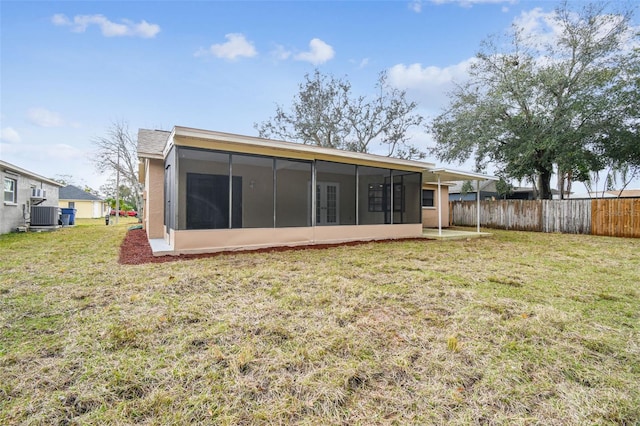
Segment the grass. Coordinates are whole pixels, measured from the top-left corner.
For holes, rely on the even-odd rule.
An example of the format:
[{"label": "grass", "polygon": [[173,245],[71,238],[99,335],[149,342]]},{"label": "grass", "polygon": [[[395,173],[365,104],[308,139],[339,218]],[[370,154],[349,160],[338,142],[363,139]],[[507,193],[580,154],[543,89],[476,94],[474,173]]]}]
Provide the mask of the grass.
[{"label": "grass", "polygon": [[78,220],[78,226],[53,233],[0,235],[0,424],[460,424],[570,424],[640,424],[640,239],[496,231],[493,238],[443,242],[389,242],[317,250],[241,254],[159,264],[124,266],[117,264],[119,246],[130,222],[108,227],[99,221]]}]

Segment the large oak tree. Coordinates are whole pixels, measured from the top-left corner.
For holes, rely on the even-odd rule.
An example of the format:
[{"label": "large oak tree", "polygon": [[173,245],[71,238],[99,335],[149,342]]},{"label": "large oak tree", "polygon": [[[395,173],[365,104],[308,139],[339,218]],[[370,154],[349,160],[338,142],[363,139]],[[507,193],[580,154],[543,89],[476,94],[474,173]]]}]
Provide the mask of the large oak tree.
[{"label": "large oak tree", "polygon": [[470,70],[469,80],[454,90],[449,107],[433,120],[430,127],[437,143],[432,152],[443,161],[464,161],[474,155],[477,168],[481,170],[490,164],[498,168],[497,173],[506,178],[527,179],[537,184],[540,198],[551,198],[551,177],[556,173],[568,180],[588,180],[590,172],[603,170],[608,167],[621,167],[640,160],[640,144],[638,140],[638,55],[631,48],[638,43],[638,35],[630,25],[631,11],[610,14],[605,4],[589,4],[578,10],[573,10],[565,3],[547,17],[546,23],[550,29],[547,39],[532,37],[528,27],[515,24],[506,39],[494,37],[484,41]]}]

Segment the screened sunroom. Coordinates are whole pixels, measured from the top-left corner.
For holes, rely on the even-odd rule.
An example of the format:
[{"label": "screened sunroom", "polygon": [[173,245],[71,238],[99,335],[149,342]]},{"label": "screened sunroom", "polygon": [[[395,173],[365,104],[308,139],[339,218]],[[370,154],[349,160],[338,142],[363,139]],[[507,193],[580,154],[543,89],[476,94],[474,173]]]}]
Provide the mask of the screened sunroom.
[{"label": "screened sunroom", "polygon": [[252,154],[246,154],[181,147],[173,147],[165,161],[165,224],[169,229],[180,230],[270,228],[353,225],[394,224],[421,224],[421,173],[388,168],[364,166],[319,160],[304,160]]},{"label": "screened sunroom", "polygon": [[[223,133],[177,127],[165,135],[166,141],[162,154],[146,160],[146,188],[145,203],[151,211],[144,216],[149,239],[163,237],[166,252],[175,254],[269,247],[273,246],[333,243],[360,240],[419,237],[422,231],[422,172],[432,164],[356,153]],[[151,213],[162,205],[162,223]],[[157,179],[163,178],[161,194]]]}]

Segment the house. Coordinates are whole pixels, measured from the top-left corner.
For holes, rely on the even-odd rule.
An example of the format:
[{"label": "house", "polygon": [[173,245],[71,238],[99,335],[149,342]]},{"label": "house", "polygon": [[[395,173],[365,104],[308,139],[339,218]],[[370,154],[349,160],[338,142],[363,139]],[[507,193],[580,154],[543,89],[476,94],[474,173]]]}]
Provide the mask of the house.
[{"label": "house", "polygon": [[[480,200],[516,199],[527,200],[531,200],[535,199],[535,190],[531,187],[519,187],[515,186],[506,194],[500,194],[497,189],[495,180],[487,180],[480,183]],[[454,183],[449,189],[449,201],[475,201],[478,190],[476,184],[472,184],[468,191],[463,191],[464,182],[460,181]],[[559,191],[553,188],[551,191],[554,199],[559,198]]]},{"label": "house", "polygon": [[575,193],[571,194],[571,199],[600,199],[605,198],[609,199],[616,198],[640,198],[640,189],[625,189],[623,190],[611,190],[589,191],[582,193]]},{"label": "house", "polygon": [[[463,191],[464,182],[454,182],[449,188],[449,201],[476,201],[476,194],[478,191],[476,185],[471,185],[467,191]],[[484,200],[499,199],[494,181],[485,181],[480,183],[480,199]]]},{"label": "house", "polygon": [[177,126],[170,131],[140,129],[138,136],[138,154],[140,161],[140,178],[144,185],[143,224],[155,255],[206,252],[382,239],[421,237],[424,222],[434,226],[448,226],[447,186],[442,184],[443,179],[485,179],[483,175],[436,169],[434,164],[253,137]]},{"label": "house", "polygon": [[105,201],[99,197],[73,185],[67,185],[59,190],[59,207],[64,208],[72,208],[76,209],[75,218],[103,218],[108,212],[108,207]]},{"label": "house", "polygon": [[623,190],[614,190],[606,191],[606,193],[615,196],[613,197],[626,198],[640,198],[640,189],[625,189]]},{"label": "house", "polygon": [[31,220],[32,208],[37,206],[39,211],[48,211],[49,222],[55,222],[57,226],[59,189],[64,185],[9,163],[0,160],[0,173],[3,183],[4,197],[3,202],[0,206],[0,234],[16,231],[20,227],[26,228]]}]

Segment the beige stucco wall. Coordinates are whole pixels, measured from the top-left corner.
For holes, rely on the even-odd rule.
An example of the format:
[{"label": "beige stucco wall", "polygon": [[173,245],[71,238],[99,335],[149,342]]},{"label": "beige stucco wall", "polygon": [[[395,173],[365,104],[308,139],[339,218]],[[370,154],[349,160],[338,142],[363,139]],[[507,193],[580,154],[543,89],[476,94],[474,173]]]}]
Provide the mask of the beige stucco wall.
[{"label": "beige stucco wall", "polygon": [[144,201],[143,224],[149,239],[153,238],[155,239],[164,237],[164,164],[162,160],[152,159],[145,159],[145,190],[143,194]]},{"label": "beige stucco wall", "polygon": [[175,254],[214,252],[220,251],[256,249],[270,247],[339,243],[353,241],[408,238],[422,237],[422,224],[403,224],[401,225],[378,225],[303,227],[281,228],[233,229],[171,231],[167,241],[173,248]]},{"label": "beige stucco wall", "polygon": [[[430,189],[434,190],[434,207],[422,207],[422,226],[426,228],[438,228],[438,201],[437,185],[423,185],[423,189]],[[442,206],[441,215],[442,227],[449,227],[449,213],[448,190],[448,186],[444,185],[441,185],[441,196]]]}]

